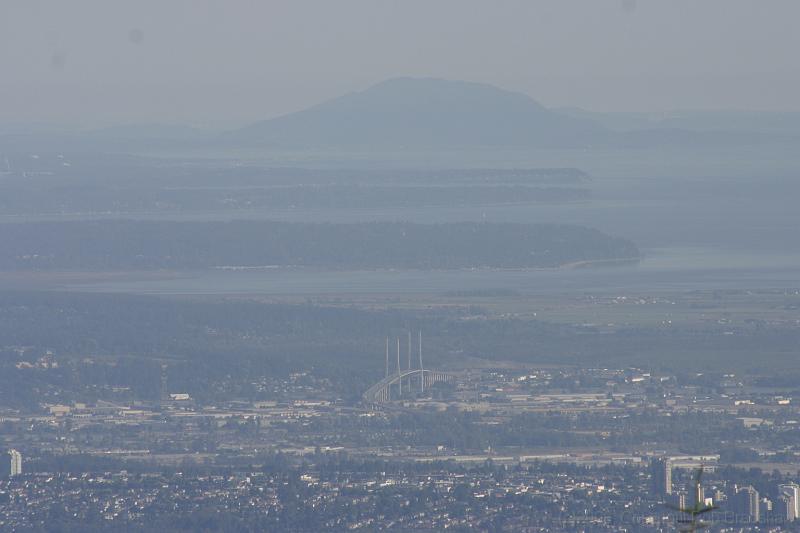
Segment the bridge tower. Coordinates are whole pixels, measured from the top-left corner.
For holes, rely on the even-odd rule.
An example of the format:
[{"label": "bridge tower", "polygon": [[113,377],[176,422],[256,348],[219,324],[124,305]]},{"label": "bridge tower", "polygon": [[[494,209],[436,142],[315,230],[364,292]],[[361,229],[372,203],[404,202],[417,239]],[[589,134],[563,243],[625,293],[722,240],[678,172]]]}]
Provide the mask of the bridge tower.
[{"label": "bridge tower", "polygon": [[424,376],[425,374],[423,365],[422,350],[422,332],[423,331],[419,330],[419,357],[420,379],[420,393],[424,395]]},{"label": "bridge tower", "polygon": [[398,397],[402,397],[402,375],[401,362],[400,341],[400,337],[397,337],[396,341],[397,351],[397,363],[398,385]]}]

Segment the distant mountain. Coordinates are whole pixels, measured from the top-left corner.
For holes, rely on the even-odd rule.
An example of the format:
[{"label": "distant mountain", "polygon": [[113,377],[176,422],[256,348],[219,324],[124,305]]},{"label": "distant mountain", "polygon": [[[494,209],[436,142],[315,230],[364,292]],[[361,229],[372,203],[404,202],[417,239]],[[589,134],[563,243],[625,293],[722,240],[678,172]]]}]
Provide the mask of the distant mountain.
[{"label": "distant mountain", "polygon": [[146,124],[132,124],[113,126],[81,132],[82,136],[93,139],[111,139],[127,141],[157,140],[166,141],[194,141],[206,139],[212,135],[208,132],[191,126],[175,124],[144,123]]},{"label": "distant mountain", "polygon": [[800,139],[800,112],[752,111],[681,111],[659,112],[592,112],[577,108],[558,108],[556,112],[575,118],[591,121],[619,134],[615,139],[615,144],[625,148],[672,145],[677,146],[736,146],[760,144],[774,142],[795,142]]},{"label": "distant mountain", "polygon": [[0,152],[10,153],[31,151],[39,153],[56,152],[110,152],[123,153],[132,151],[171,148],[182,148],[204,146],[216,140],[217,133],[189,126],[176,124],[129,124],[84,130],[48,129],[44,128],[26,130],[21,128],[3,133],[0,129]]},{"label": "distant mountain", "polygon": [[428,78],[398,78],[382,82],[364,91],[348,94],[296,113],[258,122],[227,134],[227,140],[237,144],[282,147],[414,148],[421,147],[577,147],[590,145],[606,137],[605,129],[593,121],[554,112],[544,107],[525,94],[507,91],[490,85]]},{"label": "distant mountain", "polygon": [[611,130],[618,131],[634,131],[662,129],[710,132],[739,132],[795,135],[800,133],[800,112],[719,110],[699,110],[655,112],[595,112],[573,107],[565,107],[552,110],[558,113],[598,123]]}]

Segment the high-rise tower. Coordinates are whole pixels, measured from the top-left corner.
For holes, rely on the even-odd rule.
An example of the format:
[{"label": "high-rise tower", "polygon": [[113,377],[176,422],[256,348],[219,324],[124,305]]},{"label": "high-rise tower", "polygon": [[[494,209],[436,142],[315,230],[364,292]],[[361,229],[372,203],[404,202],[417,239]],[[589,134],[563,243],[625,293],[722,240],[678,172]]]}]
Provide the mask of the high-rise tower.
[{"label": "high-rise tower", "polygon": [[760,522],[760,496],[758,491],[751,486],[740,487],[736,492],[734,505],[736,510],[736,513],[749,522]]},{"label": "high-rise tower", "polygon": [[17,476],[22,474],[22,456],[20,452],[14,449],[10,449],[8,453],[10,457],[10,474],[12,477]]},{"label": "high-rise tower", "polygon": [[651,490],[654,496],[672,495],[672,465],[669,458],[663,457],[653,459],[650,466],[651,480]]},{"label": "high-rise tower", "polygon": [[787,520],[793,521],[800,518],[800,487],[794,483],[781,485],[779,486],[780,492],[786,499]]}]

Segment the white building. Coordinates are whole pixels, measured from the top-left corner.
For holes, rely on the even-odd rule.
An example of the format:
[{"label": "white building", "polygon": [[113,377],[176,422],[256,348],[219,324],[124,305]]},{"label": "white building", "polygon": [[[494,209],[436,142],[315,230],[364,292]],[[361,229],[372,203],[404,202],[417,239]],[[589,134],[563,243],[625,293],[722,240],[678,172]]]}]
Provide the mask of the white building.
[{"label": "white building", "polygon": [[13,477],[22,474],[22,457],[21,453],[14,449],[12,449],[8,452],[10,456],[10,475]]},{"label": "white building", "polygon": [[800,488],[797,484],[793,484],[780,485],[779,488],[781,493],[787,500],[787,520],[792,521],[800,518]]}]

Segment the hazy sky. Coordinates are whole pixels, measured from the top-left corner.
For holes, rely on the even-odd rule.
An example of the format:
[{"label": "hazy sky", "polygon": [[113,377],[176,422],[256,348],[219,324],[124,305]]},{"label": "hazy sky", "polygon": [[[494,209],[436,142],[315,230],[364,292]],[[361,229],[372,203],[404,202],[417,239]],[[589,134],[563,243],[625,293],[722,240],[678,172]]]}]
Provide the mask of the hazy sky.
[{"label": "hazy sky", "polygon": [[0,0],[0,121],[94,124],[121,122],[180,122],[217,125],[240,123],[285,113],[391,77],[410,75],[481,81],[526,92],[547,106],[575,106],[595,110],[659,110],[713,108],[800,110],[800,31],[800,0],[325,0]]}]

